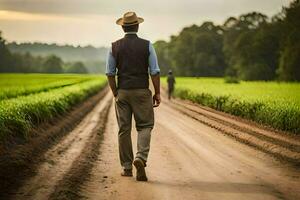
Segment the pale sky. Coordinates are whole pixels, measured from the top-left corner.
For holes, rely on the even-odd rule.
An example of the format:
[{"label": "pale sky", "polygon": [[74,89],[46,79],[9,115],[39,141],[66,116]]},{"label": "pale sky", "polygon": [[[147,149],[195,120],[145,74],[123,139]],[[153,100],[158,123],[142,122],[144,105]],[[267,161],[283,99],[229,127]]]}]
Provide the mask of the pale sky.
[{"label": "pale sky", "polygon": [[144,18],[145,22],[140,25],[139,35],[154,42],[159,39],[168,40],[170,35],[178,34],[183,27],[194,24],[200,24],[205,21],[212,21],[217,24],[222,24],[228,17],[242,14],[253,11],[259,11],[271,16],[279,12],[283,6],[287,6],[293,0],[171,0],[166,1],[160,0],[55,0],[0,0],[0,29],[3,33],[3,35],[8,41],[27,42],[39,42],[80,45],[109,46],[111,42],[123,36],[122,28],[115,24],[116,19],[122,16],[125,11],[135,11],[139,16]]}]

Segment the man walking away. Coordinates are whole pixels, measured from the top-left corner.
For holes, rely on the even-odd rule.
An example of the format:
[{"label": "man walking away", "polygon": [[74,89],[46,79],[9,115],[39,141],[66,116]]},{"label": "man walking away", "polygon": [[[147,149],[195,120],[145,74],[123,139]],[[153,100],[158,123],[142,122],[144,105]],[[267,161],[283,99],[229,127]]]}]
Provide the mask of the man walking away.
[{"label": "man walking away", "polygon": [[[132,163],[136,168],[137,172],[136,177],[137,181],[147,181],[145,169],[150,146],[151,131],[154,125],[154,112],[153,107],[158,107],[161,101],[160,96],[160,72],[155,51],[152,45],[149,41],[139,38],[137,34],[139,26],[144,20],[136,15],[134,12],[128,12],[115,22],[122,27],[126,35],[113,43],[108,55],[106,67],[106,73],[110,87],[115,98],[115,107],[117,120],[119,128],[118,134],[119,150],[119,154],[121,165],[123,169],[122,176],[132,176]],[[132,116],[133,114],[136,124],[136,128],[138,133],[137,144],[137,152],[134,159],[132,147],[131,134]],[[155,93],[152,98],[152,94],[149,88],[149,70],[154,87]],[[117,75],[117,84],[114,76]]]},{"label": "man walking away", "polygon": [[174,88],[175,82],[176,84],[175,79],[175,77],[173,75],[172,70],[169,70],[167,79],[168,85],[168,99],[170,100],[173,94]]}]

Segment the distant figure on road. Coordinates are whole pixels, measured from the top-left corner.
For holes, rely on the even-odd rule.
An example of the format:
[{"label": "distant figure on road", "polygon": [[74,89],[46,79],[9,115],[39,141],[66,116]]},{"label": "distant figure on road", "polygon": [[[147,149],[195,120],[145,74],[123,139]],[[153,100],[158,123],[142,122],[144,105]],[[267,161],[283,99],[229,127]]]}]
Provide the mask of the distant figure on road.
[{"label": "distant figure on road", "polygon": [[[144,20],[136,15],[134,12],[128,12],[115,22],[122,27],[126,35],[113,43],[109,52],[106,65],[106,73],[110,87],[115,98],[115,105],[117,120],[119,128],[118,136],[120,161],[123,168],[122,176],[132,176],[132,164],[136,167],[137,171],[136,177],[137,181],[148,181],[145,170],[149,151],[151,134],[154,124],[154,112],[153,107],[158,107],[161,101],[160,96],[160,70],[158,65],[157,58],[153,45],[149,41],[138,37],[137,34],[139,26]],[[136,128],[138,132],[137,145],[137,152],[134,160],[131,137],[132,116],[133,114],[136,124]],[[148,72],[149,70],[154,87],[155,93],[152,98],[152,93],[149,89],[149,76]],[[118,80],[116,85],[115,74]]]},{"label": "distant figure on road", "polygon": [[167,78],[168,86],[168,99],[170,100],[173,94],[174,88],[175,82],[176,84],[175,80],[175,76],[174,78],[172,70],[169,70]]}]

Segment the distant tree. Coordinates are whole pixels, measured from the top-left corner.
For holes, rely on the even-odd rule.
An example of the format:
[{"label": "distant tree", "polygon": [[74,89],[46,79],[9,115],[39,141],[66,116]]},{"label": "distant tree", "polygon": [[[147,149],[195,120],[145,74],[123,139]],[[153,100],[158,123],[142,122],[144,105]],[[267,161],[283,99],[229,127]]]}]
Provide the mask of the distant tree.
[{"label": "distant tree", "polygon": [[225,67],[224,57],[222,51],[222,37],[223,31],[221,27],[215,25],[211,22],[205,22],[200,26],[194,25],[187,27],[182,30],[178,36],[172,37],[170,42],[169,49],[169,57],[172,61],[172,67],[175,68],[177,73],[184,76],[223,76]]},{"label": "distant tree", "polygon": [[50,55],[52,56],[47,57],[44,63],[43,68],[43,72],[48,73],[62,73],[63,71],[62,64],[63,66],[63,61],[58,57],[54,55]]},{"label": "distant tree", "polygon": [[276,69],[278,66],[278,59],[280,42],[281,32],[277,22],[269,23],[267,16],[256,12],[241,15],[238,19],[230,17],[224,24],[224,41],[223,51],[226,59],[225,59],[229,67],[226,71],[229,76],[236,76],[241,79],[248,80],[273,80],[276,76]]},{"label": "distant tree", "polygon": [[300,20],[299,22],[300,16],[300,0],[296,0],[291,3],[290,7],[284,9],[283,11],[286,17],[282,23],[282,28],[284,31],[284,40],[282,43],[280,58],[280,62],[278,70],[279,79],[285,81],[300,81]]},{"label": "distant tree", "polygon": [[55,56],[50,56],[45,59],[39,56],[36,57],[31,55],[29,52],[23,53],[11,53],[7,47],[7,46],[0,32],[0,72],[15,72],[30,73],[34,72],[57,73],[62,73],[62,66],[63,62],[62,61],[59,57]]},{"label": "distant tree", "polygon": [[285,81],[300,81],[300,44],[298,43],[288,43],[281,54],[280,59],[280,63],[278,71],[277,71],[279,75],[279,79]]},{"label": "distant tree", "polygon": [[15,71],[12,66],[12,56],[6,45],[6,41],[5,40],[2,36],[2,32],[0,30],[0,72],[13,72]]},{"label": "distant tree", "polygon": [[231,67],[233,67],[237,72],[238,78],[246,80],[273,80],[276,76],[276,68],[278,67],[279,45],[279,38],[280,34],[277,33],[276,28],[271,25],[266,24],[255,30],[246,31],[240,34],[237,40],[232,46],[232,51],[234,54],[231,59],[232,63]]},{"label": "distant tree", "polygon": [[67,67],[67,68],[65,72],[68,73],[79,73],[83,74],[88,73],[88,72],[85,66],[82,62],[76,62],[74,63]]},{"label": "distant tree", "polygon": [[161,72],[162,75],[166,75],[167,74],[169,69],[172,69],[170,60],[169,55],[169,47],[167,42],[162,40],[161,40],[154,42],[154,45],[157,55]]}]

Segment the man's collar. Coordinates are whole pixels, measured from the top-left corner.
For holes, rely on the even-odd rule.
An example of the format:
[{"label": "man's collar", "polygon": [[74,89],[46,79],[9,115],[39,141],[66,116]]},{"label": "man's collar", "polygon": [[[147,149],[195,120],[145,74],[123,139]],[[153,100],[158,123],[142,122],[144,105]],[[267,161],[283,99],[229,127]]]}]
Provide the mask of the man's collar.
[{"label": "man's collar", "polygon": [[136,32],[126,32],[124,37],[127,38],[137,38],[138,37]]},{"label": "man's collar", "polygon": [[130,34],[137,34],[137,32],[125,32],[125,35]]}]

